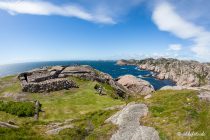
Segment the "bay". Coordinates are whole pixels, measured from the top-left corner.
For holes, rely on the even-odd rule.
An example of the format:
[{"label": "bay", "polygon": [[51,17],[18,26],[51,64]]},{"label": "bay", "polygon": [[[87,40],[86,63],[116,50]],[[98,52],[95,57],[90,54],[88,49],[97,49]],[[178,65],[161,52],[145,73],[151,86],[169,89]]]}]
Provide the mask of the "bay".
[{"label": "bay", "polygon": [[129,74],[136,76],[138,78],[140,78],[149,82],[154,86],[155,90],[157,90],[164,86],[168,85],[170,86],[174,86],[175,84],[173,81],[169,80],[158,80],[154,78],[150,77],[146,78],[140,76],[142,75],[146,75],[153,74],[151,75],[155,74],[149,71],[141,70],[136,69],[137,66],[132,65],[128,65],[124,66],[115,65],[116,63],[115,61],[111,62],[102,61],[48,61],[46,62],[38,62],[22,63],[14,64],[0,65],[0,77],[16,74],[26,71],[28,71],[36,68],[48,66],[65,65],[72,65],[77,63],[78,62],[79,65],[89,65],[95,69],[96,69],[105,73],[106,73],[110,74],[113,78],[117,78],[124,75]]}]

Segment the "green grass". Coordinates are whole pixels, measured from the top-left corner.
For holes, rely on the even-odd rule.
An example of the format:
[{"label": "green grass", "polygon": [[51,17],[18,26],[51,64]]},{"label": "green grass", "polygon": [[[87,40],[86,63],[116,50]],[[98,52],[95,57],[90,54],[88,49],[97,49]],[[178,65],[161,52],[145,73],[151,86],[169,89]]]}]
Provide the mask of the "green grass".
[{"label": "green grass", "polygon": [[5,83],[0,82],[0,85],[5,85]]},{"label": "green grass", "polygon": [[11,101],[7,103],[3,103],[3,101],[0,101],[0,111],[5,111],[7,113],[11,113],[9,114],[15,115],[19,117],[23,117],[26,116],[31,117],[29,116],[34,116],[35,112],[35,108],[36,108],[34,103],[28,102],[13,102]]},{"label": "green grass", "polygon": [[100,76],[101,75],[99,71],[94,69],[95,74],[98,76]]},{"label": "green grass", "polygon": [[[76,77],[72,77],[69,79],[73,79],[80,88],[73,88],[68,90],[64,90],[47,93],[27,93],[28,100],[39,100],[42,105],[42,109],[46,112],[40,112],[39,121],[42,124],[48,124],[52,122],[62,122],[65,120],[75,117],[80,118],[70,123],[76,125],[76,128],[72,129],[67,129],[62,131],[57,135],[48,135],[43,132],[50,130],[45,127],[36,127],[37,123],[34,123],[34,117],[20,117],[7,113],[3,111],[0,111],[0,122],[6,122],[11,120],[17,125],[21,127],[20,129],[4,128],[0,128],[0,139],[4,138],[5,139],[63,139],[80,139],[86,137],[89,139],[103,139],[110,138],[112,134],[117,128],[114,124],[104,124],[105,119],[106,119],[118,111],[119,110],[109,111],[101,111],[104,109],[112,106],[126,104],[122,99],[114,99],[109,95],[114,95],[114,88],[106,84],[95,82],[89,81],[86,79],[81,79]],[[13,85],[7,86],[0,91],[1,95],[6,92],[11,92],[16,93],[21,92],[21,88],[20,84],[17,79],[17,81],[13,81]],[[104,94],[100,97],[98,93],[96,95],[94,89],[95,83],[105,88],[102,93]],[[10,97],[11,98],[0,98],[1,100],[14,101],[14,99]],[[88,135],[85,128],[89,128],[89,130],[92,134]],[[90,126],[90,121],[94,127],[94,130]],[[42,96],[46,94],[51,96]]]},{"label": "green grass", "polygon": [[9,80],[14,78],[15,77],[17,76],[15,75],[11,75],[13,76],[7,76],[0,79],[3,80]]},{"label": "green grass", "polygon": [[[157,131],[159,131],[160,138],[165,139],[205,139],[209,138],[210,134],[210,103],[203,102],[199,101],[198,96],[197,98],[198,91],[185,90],[177,91],[167,90],[169,91],[158,91],[153,94],[153,97],[145,101],[140,100],[145,103],[149,106],[149,114],[140,121],[147,126],[155,127]],[[203,131],[206,135],[207,136],[198,136],[190,137],[178,136],[177,133],[179,132],[183,133],[191,131],[202,135]]]},{"label": "green grass", "polygon": [[[39,100],[42,105],[42,110],[46,111],[40,113],[39,122],[34,121],[34,117],[19,117],[0,111],[0,121],[5,122],[12,120],[17,125],[22,127],[18,129],[6,128],[0,128],[0,139],[81,139],[85,137],[87,140],[110,139],[113,133],[118,129],[117,126],[110,123],[105,124],[104,121],[109,117],[117,112],[118,110],[103,111],[105,108],[117,105],[126,104],[120,97],[115,94],[115,89],[107,84],[104,84],[90,81],[76,77],[71,77],[70,79],[74,80],[79,87],[80,88],[75,88],[47,93],[27,93],[28,100]],[[145,103],[149,108],[149,114],[140,120],[144,125],[153,127],[158,131],[161,139],[207,139],[210,135],[210,104],[205,102],[200,102],[197,96],[198,91],[184,90],[176,91],[169,90],[165,91],[157,91],[153,94],[152,98],[144,100],[144,96],[138,96],[138,98],[132,95],[126,103],[134,101]],[[78,118],[67,124],[77,125],[72,129],[66,129],[62,131],[57,135],[48,135],[43,133],[50,129],[43,126],[39,127],[35,125],[43,125],[57,122],[61,122],[74,117]],[[14,80],[12,85],[7,86],[0,91],[0,95],[6,92],[12,92],[14,93],[21,92],[21,88],[18,80]],[[185,137],[176,135],[179,132],[183,133],[191,131],[200,134],[204,132],[206,136]],[[103,91],[103,96],[96,95],[93,87],[97,84],[105,88]],[[11,98],[0,98],[0,99],[9,101],[15,99]],[[47,94],[50,96],[43,96]]]},{"label": "green grass", "polygon": [[15,83],[12,85],[7,86],[0,91],[0,95],[2,93],[8,92],[12,92],[14,93],[23,92],[21,91],[21,87],[20,83]]}]

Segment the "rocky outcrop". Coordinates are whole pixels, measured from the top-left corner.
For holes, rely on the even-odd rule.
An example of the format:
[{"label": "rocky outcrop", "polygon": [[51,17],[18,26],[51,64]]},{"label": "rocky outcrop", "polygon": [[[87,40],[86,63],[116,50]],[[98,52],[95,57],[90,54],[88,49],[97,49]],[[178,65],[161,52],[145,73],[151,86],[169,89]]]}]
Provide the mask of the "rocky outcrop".
[{"label": "rocky outcrop", "polygon": [[127,61],[123,59],[119,60],[116,64],[117,65],[127,65]]},{"label": "rocky outcrop", "polygon": [[111,122],[114,124],[118,125],[119,128],[117,132],[113,135],[112,134],[111,140],[159,140],[159,133],[153,128],[152,127],[140,126],[140,118],[148,114],[148,107],[144,104],[136,104],[132,102],[132,103],[129,104],[124,108],[120,111],[115,114],[106,120],[105,119],[105,123]]},{"label": "rocky outcrop", "polygon": [[[177,85],[181,86],[190,87],[196,87],[206,85],[210,85],[210,64],[208,63],[200,63],[196,61],[185,61],[176,59],[168,58],[170,59],[161,58],[157,59],[147,58],[149,59],[145,59],[137,61],[137,60],[132,63],[133,64],[138,65],[138,69],[143,70],[154,71],[152,72],[159,73],[154,77],[161,80],[166,79],[174,81]],[[130,60],[126,62],[124,61],[125,64],[131,64]]]},{"label": "rocky outcrop", "polygon": [[20,84],[21,82],[21,88],[23,92],[28,92],[37,93],[55,91],[64,89],[64,85],[68,88],[76,88],[77,86],[74,81],[65,77],[75,77],[84,78],[92,81],[96,81],[109,84],[111,86],[116,88],[115,92],[121,97],[125,97],[125,92],[121,85],[116,82],[110,75],[93,69],[91,66],[85,65],[79,65],[75,66],[62,66],[44,67],[25,72],[19,74]]},{"label": "rocky outcrop", "polygon": [[146,95],[150,94],[150,93],[155,91],[153,86],[147,81],[143,80],[132,75],[124,75],[126,76],[122,76],[116,79],[118,83],[122,84],[124,86],[130,90],[140,94],[142,95]]}]

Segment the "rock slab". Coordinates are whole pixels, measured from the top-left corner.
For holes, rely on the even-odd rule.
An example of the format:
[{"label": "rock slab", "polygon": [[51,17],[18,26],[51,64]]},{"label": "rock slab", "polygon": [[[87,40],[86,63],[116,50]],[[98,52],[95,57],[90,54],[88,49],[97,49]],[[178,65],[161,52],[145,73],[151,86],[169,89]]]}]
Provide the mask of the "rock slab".
[{"label": "rock slab", "polygon": [[0,127],[6,127],[15,128],[19,128],[19,126],[12,125],[8,123],[0,122]]},{"label": "rock slab", "polygon": [[150,93],[155,91],[153,86],[147,81],[143,80],[132,75],[126,75],[124,76],[120,76],[120,77],[116,79],[118,83],[122,84],[122,85],[131,90],[142,95],[146,95],[150,94]]},{"label": "rock slab", "polygon": [[153,128],[152,127],[140,126],[140,118],[148,114],[148,107],[144,104],[136,104],[130,103],[132,104],[129,104],[123,109],[112,116],[106,120],[105,119],[105,123],[111,122],[114,124],[118,125],[119,129],[113,136],[112,134],[111,140],[159,140],[159,133]]},{"label": "rock slab", "polygon": [[203,91],[202,93],[201,91],[199,95],[197,95],[201,101],[203,101],[210,102],[210,92],[208,91]]},{"label": "rock slab", "polygon": [[68,125],[66,126],[65,126],[55,129],[45,132],[47,134],[57,134],[61,131],[68,128],[74,128],[76,126],[74,125]]},{"label": "rock slab", "polygon": [[6,92],[8,93],[5,93],[0,97],[7,98],[9,97],[14,94],[10,92]]}]

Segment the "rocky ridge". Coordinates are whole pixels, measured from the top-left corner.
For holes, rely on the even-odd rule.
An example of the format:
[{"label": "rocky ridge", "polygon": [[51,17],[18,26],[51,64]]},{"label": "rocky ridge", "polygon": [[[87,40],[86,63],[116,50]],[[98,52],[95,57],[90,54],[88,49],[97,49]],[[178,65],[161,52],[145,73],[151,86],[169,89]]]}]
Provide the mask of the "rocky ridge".
[{"label": "rocky ridge", "polygon": [[120,97],[124,97],[126,93],[125,91],[120,84],[113,79],[110,75],[99,71],[94,69],[90,66],[86,65],[79,65],[75,66],[69,65],[71,66],[62,66],[44,67],[25,72],[20,73],[18,77],[19,77],[21,85],[21,88],[23,92],[28,92],[37,93],[55,91],[64,89],[64,85],[68,88],[76,88],[78,87],[73,80],[65,77],[76,77],[83,78],[87,79],[91,81],[96,81],[109,84],[111,86],[116,88],[116,92]]},{"label": "rocky ridge", "polygon": [[[154,77],[161,80],[166,79],[172,80],[172,81],[176,82],[176,85],[188,87],[195,87],[207,85],[210,85],[210,67],[209,63],[200,63],[196,61],[187,61],[169,58],[168,59],[164,58],[155,59],[151,58],[147,58],[149,59],[137,60],[127,61],[123,60],[123,64],[127,65],[130,64],[139,66],[137,68],[141,70],[146,70],[151,71],[156,73],[158,74]],[[122,62],[121,59],[120,62]]]}]

